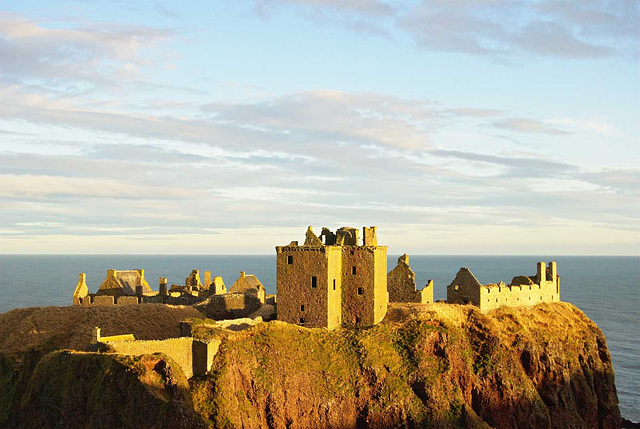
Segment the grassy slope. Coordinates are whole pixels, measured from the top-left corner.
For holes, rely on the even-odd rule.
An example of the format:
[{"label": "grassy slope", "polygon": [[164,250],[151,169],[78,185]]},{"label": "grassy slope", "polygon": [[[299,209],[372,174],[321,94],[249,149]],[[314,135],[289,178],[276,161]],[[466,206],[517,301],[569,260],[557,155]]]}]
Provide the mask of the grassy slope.
[{"label": "grassy slope", "polygon": [[104,428],[187,428],[204,427],[202,420],[193,410],[188,383],[178,366],[166,364],[171,360],[161,355],[148,355],[140,357],[61,351],[49,354],[38,363],[21,402],[20,411],[20,428],[62,428],[81,427]]},{"label": "grassy slope", "polygon": [[101,326],[103,335],[132,333],[139,339],[161,339],[180,336],[179,322],[190,317],[203,317],[203,315],[192,307],[173,307],[149,304],[143,305],[96,307],[36,307],[13,310],[0,315],[0,427],[17,426],[20,402],[34,369],[41,359],[54,350],[67,349],[85,350],[91,340],[93,327]]}]

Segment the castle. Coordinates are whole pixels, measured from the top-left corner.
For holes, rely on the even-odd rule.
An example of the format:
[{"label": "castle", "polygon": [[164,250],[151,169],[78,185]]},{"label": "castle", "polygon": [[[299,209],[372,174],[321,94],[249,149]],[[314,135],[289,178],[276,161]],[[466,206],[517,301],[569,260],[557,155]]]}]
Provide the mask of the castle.
[{"label": "castle", "polygon": [[[204,282],[200,279],[199,270],[193,270],[182,285],[173,284],[169,289],[167,278],[159,278],[159,291],[153,291],[146,280],[142,269],[121,271],[110,269],[95,295],[89,293],[84,272],[80,276],[73,295],[73,305],[119,305],[153,303],[177,305],[195,305],[215,320],[259,315],[269,320],[277,312],[278,320],[314,328],[322,327],[331,329],[342,326],[370,326],[378,323],[385,317],[389,303],[413,303],[424,304],[433,302],[433,281],[431,280],[420,290],[416,287],[415,275],[409,264],[409,256],[405,254],[398,258],[397,266],[387,273],[387,247],[378,244],[376,227],[362,227],[362,240],[359,229],[348,227],[339,228],[335,233],[324,227],[319,237],[309,225],[302,246],[296,240],[285,246],[276,246],[277,296],[267,296],[265,287],[254,275],[243,272],[228,291],[221,277],[212,277],[210,271],[205,271]],[[468,268],[461,268],[447,289],[447,302],[454,304],[472,304],[486,311],[505,305],[514,306],[560,301],[560,280],[555,262],[539,262],[535,276],[515,276],[509,284],[501,283],[481,284]]]},{"label": "castle", "polygon": [[304,244],[300,246],[296,240],[287,245],[276,247],[277,261],[277,276],[278,320],[310,327],[325,327],[330,329],[341,326],[366,326],[378,323],[385,317],[389,302],[425,302],[433,302],[432,281],[422,293],[415,290],[415,276],[408,264],[408,257],[400,261],[394,272],[391,294],[388,287],[387,264],[387,246],[378,246],[376,227],[363,227],[363,237],[360,245],[358,229],[347,227],[340,228],[335,233],[324,227],[319,238],[310,226],[307,230]]},{"label": "castle", "polygon": [[169,288],[167,278],[163,277],[159,279],[159,291],[152,290],[144,276],[144,269],[128,270],[120,270],[110,269],[95,295],[90,293],[86,281],[86,273],[81,273],[73,295],[73,305],[92,306],[126,305],[152,303],[175,305],[192,305],[212,302],[222,311],[218,311],[213,315],[228,315],[238,317],[244,317],[249,315],[267,302],[272,305],[276,300],[272,297],[267,297],[265,288],[255,275],[247,274],[242,270],[239,277],[228,291],[220,276],[211,277],[211,271],[205,271],[204,282],[200,281],[200,270],[193,270],[182,285],[173,284]]},{"label": "castle", "polygon": [[[421,290],[416,287],[415,274],[409,264],[409,255],[399,256],[396,267],[387,273],[387,247],[378,245],[376,227],[363,227],[361,241],[358,228],[340,227],[335,233],[324,227],[319,238],[309,225],[303,245],[293,240],[289,245],[276,247],[277,289],[277,318],[282,321],[312,328],[327,328],[369,326],[379,323],[385,316],[390,303],[428,304],[433,302],[433,281],[429,280]],[[221,277],[214,277],[206,270],[203,283],[197,270],[193,270],[182,285],[172,285],[169,289],[166,277],[159,279],[159,291],[153,291],[146,280],[142,269],[121,271],[111,269],[95,294],[89,294],[85,273],[80,274],[73,296],[73,305],[117,305],[155,303],[179,305],[194,305],[209,317],[218,320],[210,327],[240,329],[273,317],[276,305],[276,295],[266,295],[266,289],[256,276],[243,272],[228,291]],[[484,312],[503,306],[520,306],[560,300],[560,280],[555,262],[539,262],[535,276],[517,276],[509,283],[482,284],[467,268],[461,268],[447,289],[447,302],[453,304],[472,304]],[[136,340],[132,334],[102,337],[99,328],[95,328],[93,343],[105,345],[116,353],[133,355],[161,352],[173,358],[188,378],[208,372],[221,341],[218,337],[207,341],[192,338],[189,322],[183,322],[183,337],[163,340]],[[271,313],[262,310],[271,308]]]}]

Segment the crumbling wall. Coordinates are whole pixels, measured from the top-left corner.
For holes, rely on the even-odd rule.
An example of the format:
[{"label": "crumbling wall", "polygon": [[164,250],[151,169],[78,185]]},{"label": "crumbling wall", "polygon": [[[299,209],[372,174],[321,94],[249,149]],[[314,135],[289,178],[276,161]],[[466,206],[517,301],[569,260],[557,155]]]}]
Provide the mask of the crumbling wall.
[{"label": "crumbling wall", "polygon": [[557,274],[555,262],[550,262],[548,268],[545,263],[541,261],[538,265],[538,273],[534,276],[516,276],[509,285],[504,283],[481,285],[468,269],[462,268],[452,283],[447,287],[447,299],[448,303],[463,304],[469,303],[479,307],[483,312],[503,306],[526,306],[546,302],[560,302],[560,279]]},{"label": "crumbling wall", "polygon": [[86,274],[82,272],[79,276],[79,280],[74,291],[73,298],[73,305],[82,305],[84,300],[89,299],[88,297],[89,293],[87,284],[86,283]]},{"label": "crumbling wall", "polygon": [[468,268],[462,267],[456,275],[455,279],[452,282],[447,288],[447,302],[454,304],[473,304],[480,307],[480,290],[481,284],[471,272]]},{"label": "crumbling wall", "polygon": [[[179,364],[183,372],[187,378],[191,378],[194,374],[193,347],[194,338],[188,337],[183,337],[181,338],[174,338],[163,340],[144,340],[108,342],[108,344],[116,353],[128,355],[138,355],[158,353],[162,353],[172,358],[175,362]],[[202,368],[202,363],[197,363],[198,369]],[[200,350],[198,355],[201,360],[202,358]],[[206,363],[206,356],[204,356],[205,361]]]},{"label": "crumbling wall", "polygon": [[139,302],[138,297],[134,296],[121,296],[116,298],[116,305],[127,305],[138,304]]},{"label": "crumbling wall", "polygon": [[409,256],[406,253],[398,258],[397,266],[388,273],[387,280],[389,296],[389,302],[405,302],[428,303],[433,302],[433,282],[431,279],[422,290],[417,290],[415,279],[415,274],[409,264]]},{"label": "crumbling wall", "polygon": [[261,306],[259,299],[254,294],[236,293],[228,293],[220,295],[212,295],[203,302],[196,304],[196,308],[207,315],[207,317],[217,320],[247,317]]}]

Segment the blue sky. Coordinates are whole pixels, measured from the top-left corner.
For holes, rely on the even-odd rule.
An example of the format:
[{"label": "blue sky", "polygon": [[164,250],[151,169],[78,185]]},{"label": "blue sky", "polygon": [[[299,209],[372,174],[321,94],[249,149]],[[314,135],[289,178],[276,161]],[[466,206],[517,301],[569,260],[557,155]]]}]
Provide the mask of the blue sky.
[{"label": "blue sky", "polygon": [[0,5],[0,253],[272,253],[273,247],[303,237],[306,227],[379,225],[379,238],[392,253],[437,254],[639,254],[640,198],[638,7],[635,1],[454,1],[312,0],[182,1],[92,1],[18,2]]}]

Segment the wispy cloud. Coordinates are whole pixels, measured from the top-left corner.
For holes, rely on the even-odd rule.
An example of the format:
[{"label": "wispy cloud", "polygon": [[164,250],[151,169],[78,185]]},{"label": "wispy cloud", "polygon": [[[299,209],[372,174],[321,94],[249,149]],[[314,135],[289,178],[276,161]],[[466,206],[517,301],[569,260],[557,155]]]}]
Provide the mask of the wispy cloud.
[{"label": "wispy cloud", "polygon": [[115,84],[119,81],[139,78],[139,67],[158,60],[144,55],[144,51],[153,45],[174,35],[173,30],[168,29],[100,22],[74,22],[72,28],[49,27],[46,22],[5,14],[0,14],[0,75],[6,80],[12,79],[16,82],[42,82],[59,85],[63,82],[72,87],[66,91],[82,91],[82,85],[104,84]]},{"label": "wispy cloud", "polygon": [[[397,3],[368,0],[343,1],[331,0],[255,0],[255,12],[263,16],[277,8],[294,7],[310,19],[329,24],[342,21],[342,27],[357,31],[367,33],[388,35],[390,30],[406,32],[412,36],[418,46],[428,50],[490,56],[505,59],[520,53],[549,57],[573,59],[598,58],[620,55],[630,57],[637,57],[638,41],[640,36],[637,23],[639,19],[637,3],[626,0],[615,1],[593,0],[570,2],[547,0],[536,2],[518,2],[505,0],[489,1],[464,0],[460,1],[436,0],[424,0],[412,6],[401,6]],[[389,22],[382,23],[381,18],[386,18]]]},{"label": "wispy cloud", "polygon": [[539,120],[528,118],[512,118],[508,117],[496,121],[492,124],[498,128],[514,132],[529,133],[539,133],[555,135],[563,135],[568,134],[568,132],[555,127],[549,124]]}]

